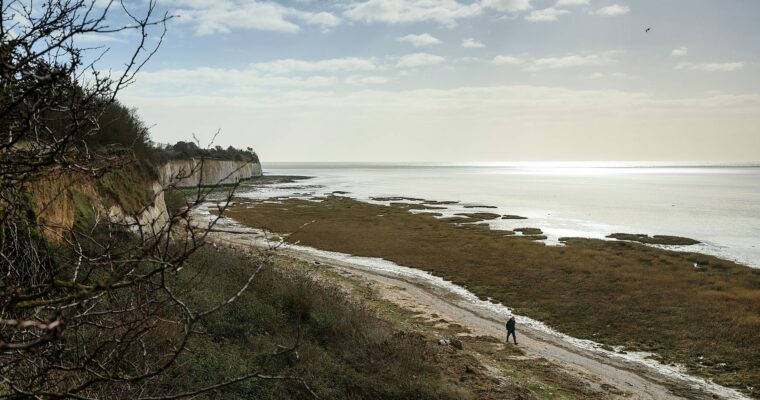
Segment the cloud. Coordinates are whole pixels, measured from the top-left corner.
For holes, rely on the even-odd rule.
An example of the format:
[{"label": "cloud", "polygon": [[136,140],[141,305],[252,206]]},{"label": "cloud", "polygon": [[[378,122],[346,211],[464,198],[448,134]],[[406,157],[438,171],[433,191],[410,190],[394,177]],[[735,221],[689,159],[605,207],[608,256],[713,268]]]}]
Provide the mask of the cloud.
[{"label": "cloud", "polygon": [[372,85],[383,84],[391,81],[391,78],[382,76],[370,76],[352,75],[345,79],[345,82],[351,85]]},{"label": "cloud", "polygon": [[345,18],[355,21],[361,21],[369,23],[378,22],[393,24],[428,21],[436,22],[451,27],[455,26],[458,19],[474,17],[481,14],[482,8],[479,3],[463,4],[456,0],[369,0],[350,4],[343,14]]},{"label": "cloud", "polygon": [[400,58],[397,63],[396,66],[400,68],[412,68],[429,65],[434,65],[443,63],[445,60],[443,57],[436,55],[425,53],[417,53],[413,54],[406,55]]},{"label": "cloud", "polygon": [[556,21],[560,15],[569,14],[570,12],[566,10],[559,9],[553,8],[547,8],[545,9],[532,11],[529,15],[525,16],[525,20],[533,22],[539,22]]},{"label": "cloud", "polygon": [[607,51],[605,52],[590,54],[572,54],[561,56],[526,59],[509,56],[496,56],[493,60],[493,64],[498,64],[521,65],[525,71],[529,71],[534,72],[547,70],[573,68],[589,66],[596,66],[614,63],[617,61],[616,56],[623,53],[620,51]]},{"label": "cloud", "polygon": [[410,34],[399,38],[400,41],[408,42],[409,43],[416,47],[428,46],[431,45],[439,44],[442,42],[433,36],[427,33],[417,35],[415,34]]},{"label": "cloud", "polygon": [[[234,92],[237,82],[231,80],[219,94],[186,95],[173,89],[159,95],[141,94],[135,85],[122,94],[122,100],[139,108],[141,116],[150,125],[153,137],[160,142],[183,140],[193,131],[205,142],[221,128],[220,145],[254,145],[267,160],[394,161],[448,161],[550,159],[658,159],[715,159],[716,154],[731,155],[734,150],[747,159],[756,159],[757,136],[752,129],[760,124],[760,94],[674,97],[659,96],[643,92],[615,90],[586,90],[522,85],[508,86],[459,87],[443,89],[379,90],[362,87],[349,91],[298,89],[260,93]],[[340,146],[325,146],[324,143],[340,143]],[[686,136],[691,145],[683,147]]]},{"label": "cloud", "polygon": [[473,38],[467,38],[462,41],[461,46],[461,47],[468,48],[482,48],[486,46],[481,42]]},{"label": "cloud", "polygon": [[523,64],[525,61],[519,58],[510,56],[496,56],[493,60],[494,65],[495,64],[505,64],[516,65]]},{"label": "cloud", "polygon": [[292,73],[332,72],[375,71],[378,67],[374,59],[347,57],[343,58],[327,59],[312,61],[293,59],[283,59],[272,61],[252,64],[251,67],[255,70],[263,73],[277,75],[284,75]]},{"label": "cloud", "polygon": [[482,0],[481,5],[485,8],[489,8],[494,9],[498,11],[505,12],[512,12],[528,10],[532,8],[530,0]]},{"label": "cloud", "polygon": [[684,46],[675,49],[671,51],[671,56],[676,57],[680,57],[687,56],[688,54],[688,48]]},{"label": "cloud", "polygon": [[315,25],[327,30],[340,24],[340,18],[328,12],[314,12],[301,10],[271,2],[263,2],[255,0],[169,0],[167,3],[174,8],[179,16],[178,21],[182,23],[194,25],[196,34],[205,35],[220,33],[229,33],[235,30],[258,30],[294,33],[301,30],[301,24]]},{"label": "cloud", "polygon": [[600,8],[594,11],[593,14],[600,16],[608,17],[612,17],[624,15],[630,13],[630,7],[626,5],[615,4]]},{"label": "cloud", "polygon": [[139,75],[140,87],[152,94],[176,93],[178,95],[196,94],[201,95],[211,95],[242,91],[253,93],[284,88],[297,89],[330,87],[338,82],[337,77],[314,75],[302,77],[266,76],[259,71],[252,67],[243,69],[200,67],[191,69],[169,69],[148,72],[142,71]]},{"label": "cloud", "polygon": [[456,26],[457,20],[479,16],[486,10],[494,10],[498,12],[507,12],[511,13],[532,9],[531,0],[484,0],[464,2],[460,0],[368,0],[349,3],[342,16],[350,20],[371,23],[376,22],[394,24],[431,21],[450,27]]},{"label": "cloud", "polygon": [[342,82],[351,85],[365,85],[386,83],[392,80],[392,77],[377,75],[377,72],[393,70],[397,68],[404,70],[425,66],[445,63],[445,57],[427,53],[415,53],[397,57],[387,57],[383,59],[350,57],[318,60],[282,59],[265,62],[253,63],[244,68],[220,68],[202,67],[190,69],[169,69],[158,72],[142,72],[138,79],[142,82],[161,88],[166,85],[180,86],[190,81],[195,85],[184,85],[188,87],[201,87],[206,85],[204,90],[215,92],[224,89],[222,83],[229,85],[234,90],[246,88],[264,89],[279,88],[320,88],[333,86]]},{"label": "cloud", "polygon": [[590,75],[590,78],[595,79],[613,78],[614,79],[626,79],[630,78],[630,75],[626,74],[627,73],[618,72],[607,74],[597,72]]},{"label": "cloud", "polygon": [[595,54],[581,55],[569,55],[558,57],[551,57],[541,58],[533,60],[526,66],[526,70],[531,71],[538,71],[550,69],[559,69],[603,65],[612,63],[616,61],[614,56],[620,53],[616,51],[612,51]]},{"label": "cloud", "polygon": [[742,70],[745,66],[744,62],[709,63],[698,63],[684,62],[679,64],[674,68],[677,70],[689,70],[701,72],[730,72]]},{"label": "cloud", "polygon": [[[512,105],[517,110],[534,109],[536,117],[545,119],[545,111],[559,111],[572,115],[580,111],[586,114],[595,114],[601,109],[624,110],[628,113],[643,110],[630,106],[637,105],[655,113],[662,113],[677,108],[687,112],[700,113],[703,109],[723,108],[737,112],[748,112],[758,118],[756,111],[760,103],[760,94],[702,96],[678,98],[656,96],[649,93],[612,90],[589,90],[523,85],[504,86],[461,87],[446,89],[419,89],[395,91],[388,90],[344,92],[327,91],[303,91],[283,92],[273,96],[266,95],[266,104],[258,98],[227,98],[222,104],[259,107],[268,104],[278,103],[292,113],[292,106],[301,105],[315,107],[336,107],[337,112],[345,108],[378,108],[382,118],[382,110],[393,107],[403,111],[410,109],[446,110],[457,109],[482,112],[484,107],[491,107],[496,115],[505,115],[503,105]],[[168,100],[166,104],[172,104],[172,99],[183,98],[172,90],[161,97]],[[140,86],[131,88],[125,95],[135,97]],[[157,73],[168,77],[177,70],[167,70]],[[228,79],[227,83],[232,86],[237,84],[235,79]],[[213,103],[206,100],[199,105],[208,105]],[[197,80],[189,85],[197,85]],[[516,112],[518,119],[522,115]]]},{"label": "cloud", "polygon": [[79,43],[93,43],[122,42],[126,41],[122,38],[116,37],[112,35],[104,34],[90,33],[75,35],[75,40]]},{"label": "cloud", "polygon": [[550,69],[559,69],[580,67],[587,66],[595,66],[612,63],[614,59],[604,52],[603,54],[577,55],[570,55],[558,57],[551,57],[541,58],[533,60],[524,68],[529,71],[538,71]]},{"label": "cloud", "polygon": [[590,1],[588,0],[558,0],[555,6],[556,7],[577,6],[586,6],[590,5]]}]

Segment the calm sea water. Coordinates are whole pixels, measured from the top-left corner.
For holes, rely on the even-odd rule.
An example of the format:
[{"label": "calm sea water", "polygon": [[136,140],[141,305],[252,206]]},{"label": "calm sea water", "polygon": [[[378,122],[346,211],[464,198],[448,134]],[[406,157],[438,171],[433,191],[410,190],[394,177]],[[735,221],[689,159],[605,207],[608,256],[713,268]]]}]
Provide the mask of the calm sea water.
[{"label": "calm sea water", "polygon": [[274,164],[264,164],[265,173],[271,175],[307,175],[315,178],[295,184],[281,184],[244,195],[257,198],[283,195],[300,196],[322,195],[336,191],[348,192],[348,196],[367,201],[377,196],[403,196],[437,200],[454,200],[462,202],[443,211],[445,215],[474,210],[463,205],[485,205],[498,207],[487,211],[525,216],[527,220],[497,220],[489,222],[495,227],[508,229],[524,226],[541,228],[548,235],[547,244],[558,244],[557,238],[569,236],[599,238],[617,232],[675,235],[693,238],[704,242],[699,245],[674,248],[712,254],[760,269],[760,166],[704,166],[630,165],[533,164],[448,166],[440,165],[317,164]]}]

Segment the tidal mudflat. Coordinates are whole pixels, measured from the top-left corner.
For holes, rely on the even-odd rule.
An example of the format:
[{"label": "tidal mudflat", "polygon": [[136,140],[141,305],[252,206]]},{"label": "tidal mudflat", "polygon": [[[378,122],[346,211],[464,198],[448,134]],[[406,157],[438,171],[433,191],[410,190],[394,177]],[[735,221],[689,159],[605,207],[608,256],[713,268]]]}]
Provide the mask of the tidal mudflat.
[{"label": "tidal mudflat", "polygon": [[656,353],[662,361],[683,364],[691,373],[712,378],[717,382],[759,396],[760,366],[756,361],[760,356],[760,271],[702,254],[669,251],[633,242],[567,238],[563,247],[547,246],[530,238],[485,228],[471,229],[465,222],[441,220],[432,215],[410,213],[408,207],[371,204],[344,197],[328,196],[320,199],[291,199],[280,202],[241,202],[229,210],[228,216],[243,224],[284,234],[294,232],[287,240],[321,249],[372,257],[379,257],[404,265],[421,268],[465,287],[484,298],[488,297],[508,305],[519,313],[547,323],[562,332],[614,346],[621,346],[620,351],[642,350]]}]

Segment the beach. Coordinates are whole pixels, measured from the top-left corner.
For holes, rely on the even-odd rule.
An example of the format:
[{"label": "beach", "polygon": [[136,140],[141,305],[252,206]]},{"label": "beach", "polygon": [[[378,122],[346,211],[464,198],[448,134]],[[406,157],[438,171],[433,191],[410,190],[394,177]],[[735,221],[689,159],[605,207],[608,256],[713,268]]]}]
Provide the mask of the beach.
[{"label": "beach", "polygon": [[[480,351],[477,358],[497,382],[511,379],[502,369],[518,368],[527,371],[538,364],[545,368],[539,375],[545,378],[560,371],[573,398],[593,398],[682,399],[737,399],[748,398],[736,391],[684,373],[681,369],[661,364],[642,355],[626,355],[606,350],[597,343],[581,341],[555,331],[543,324],[525,317],[518,317],[520,345],[504,344],[504,321],[511,311],[506,306],[488,301],[482,301],[465,289],[419,270],[400,266],[387,261],[320,250],[304,246],[286,244],[277,250],[286,263],[299,262],[301,267],[320,279],[332,282],[346,282],[368,288],[374,296],[405,311],[405,321],[413,321],[412,329],[423,330],[430,334],[429,325],[444,331],[432,329],[434,337],[444,337],[454,327],[454,336],[464,341],[467,348],[474,347]],[[278,245],[277,238],[263,231],[243,227],[224,220],[225,228],[211,234],[209,240],[220,245],[249,251]],[[506,365],[498,365],[500,357],[508,360]]]},{"label": "beach", "polygon": [[[755,269],[698,252],[699,246],[647,245],[629,240],[561,237],[551,244],[549,235],[525,215],[499,213],[506,210],[483,202],[464,202],[425,199],[411,196],[373,196],[361,202],[333,186],[318,185],[318,179],[282,179],[270,175],[265,186],[245,183],[224,221],[235,227],[266,229],[271,236],[316,257],[332,254],[378,260],[365,267],[377,273],[386,264],[408,267],[469,293],[472,302],[495,304],[489,312],[516,314],[536,332],[551,332],[577,349],[634,363],[659,375],[682,381],[681,386],[706,388],[714,379],[716,391],[739,389],[752,395],[758,372],[755,362],[757,334],[760,279]],[[689,237],[665,237],[688,241]]]}]

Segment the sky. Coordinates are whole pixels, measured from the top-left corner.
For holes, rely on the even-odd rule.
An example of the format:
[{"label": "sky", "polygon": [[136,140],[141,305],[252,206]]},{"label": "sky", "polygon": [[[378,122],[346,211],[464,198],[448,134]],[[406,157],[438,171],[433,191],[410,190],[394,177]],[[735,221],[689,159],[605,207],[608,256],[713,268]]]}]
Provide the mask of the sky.
[{"label": "sky", "polygon": [[[160,50],[137,77],[137,82],[118,96],[123,103],[136,108],[157,142],[165,143],[197,137],[204,145],[219,131],[214,144],[255,148],[263,161],[476,162],[545,161],[681,161],[736,162],[760,161],[760,0],[297,0],[283,1],[237,0],[159,0],[159,9],[173,14]],[[81,43],[111,48],[99,67],[118,70],[135,42],[135,33],[82,37]],[[139,8],[145,0],[134,0],[133,9]]]}]

